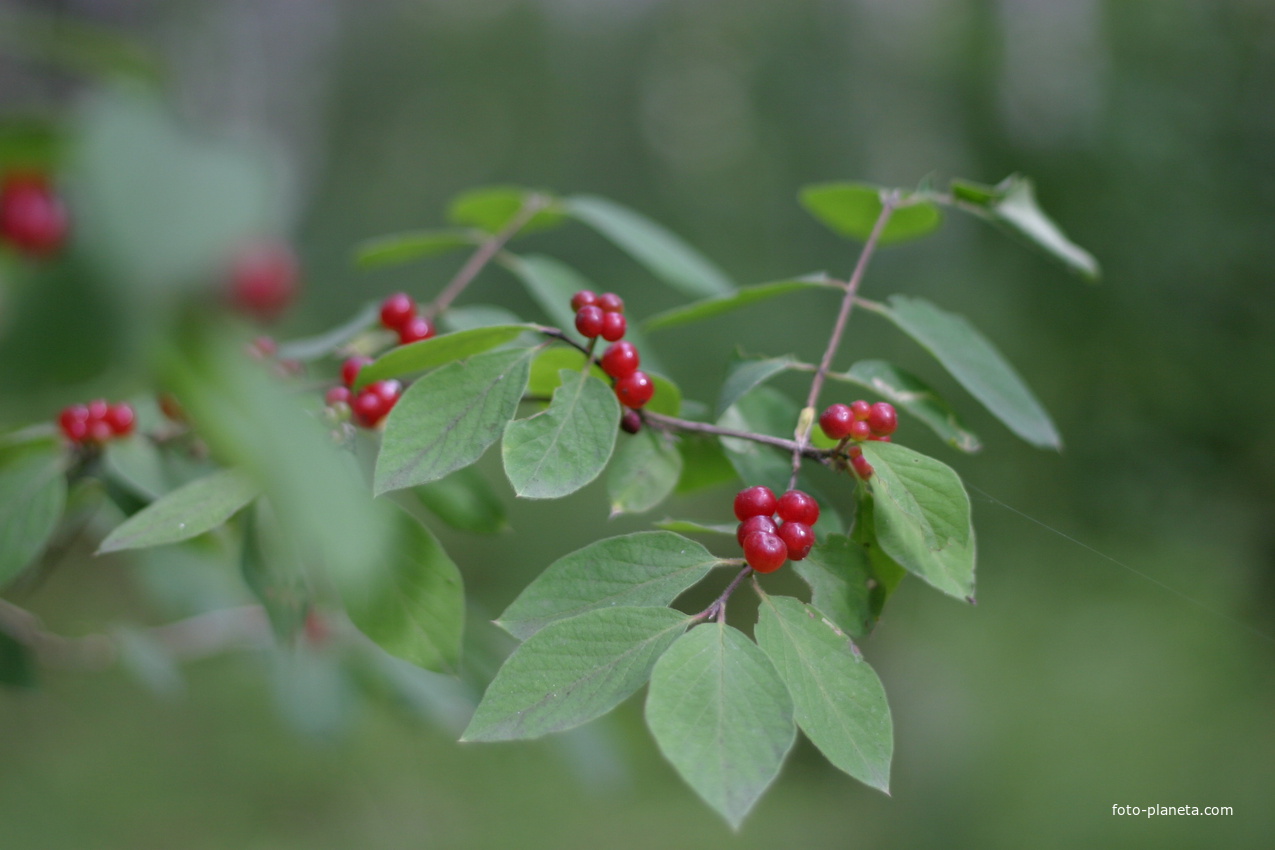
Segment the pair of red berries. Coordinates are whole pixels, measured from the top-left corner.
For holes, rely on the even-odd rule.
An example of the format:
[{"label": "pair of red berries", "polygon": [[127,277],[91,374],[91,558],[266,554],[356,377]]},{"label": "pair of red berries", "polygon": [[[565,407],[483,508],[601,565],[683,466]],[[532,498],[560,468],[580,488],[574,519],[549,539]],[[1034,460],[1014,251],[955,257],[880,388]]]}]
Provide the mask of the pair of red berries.
[{"label": "pair of red berries", "polygon": [[51,186],[47,174],[31,171],[7,173],[0,184],[0,240],[10,245],[20,253],[33,257],[47,257],[56,253],[65,242],[69,228],[69,216],[64,202]]},{"label": "pair of red berries", "polygon": [[400,292],[387,297],[382,303],[380,311],[380,320],[384,327],[397,333],[401,344],[407,344],[431,338],[436,335],[436,328],[429,319],[418,314],[418,307],[414,299],[405,293]]},{"label": "pair of red berries", "polygon": [[598,362],[604,372],[614,380],[614,390],[621,403],[630,409],[622,420],[621,426],[627,433],[636,433],[642,424],[639,416],[628,414],[646,404],[653,397],[655,388],[653,381],[648,374],[640,370],[640,355],[635,345],[627,341],[620,341],[627,331],[623,300],[613,293],[596,294],[585,289],[576,293],[571,300],[572,308],[576,310],[576,328],[584,337],[592,339],[600,336],[611,343]]},{"label": "pair of red berries", "polygon": [[627,328],[623,300],[613,292],[600,295],[588,290],[583,290],[576,293],[571,300],[571,308],[576,311],[575,324],[577,330],[586,338],[593,339],[600,336],[608,342],[618,341],[625,335]]},{"label": "pair of red berries", "polygon": [[[757,572],[768,573],[777,570],[788,559],[796,561],[804,559],[809,553],[815,542],[812,526],[818,521],[820,510],[815,498],[799,490],[790,490],[777,498],[770,488],[758,485],[742,490],[734,499],[734,512],[740,524],[737,530],[737,539],[743,549],[746,563]],[[774,520],[777,513],[780,523]]]},{"label": "pair of red berries", "polygon": [[341,369],[342,385],[330,388],[324,398],[329,405],[348,404],[354,421],[363,427],[370,429],[376,427],[393,408],[402,394],[402,384],[396,380],[385,380],[373,382],[354,394],[351,389],[363,367],[374,361],[366,357],[351,357],[344,362]]},{"label": "pair of red berries", "polygon": [[300,289],[300,268],[298,259],[290,247],[281,241],[264,240],[246,246],[233,258],[229,272],[229,298],[231,306],[239,312],[259,321],[272,322],[280,318],[295,299]]},{"label": "pair of red berries", "polygon": [[73,405],[61,410],[58,421],[60,430],[72,443],[81,444],[101,445],[112,439],[127,436],[133,432],[136,422],[136,415],[132,406],[126,403],[110,404],[100,398],[85,405]]}]

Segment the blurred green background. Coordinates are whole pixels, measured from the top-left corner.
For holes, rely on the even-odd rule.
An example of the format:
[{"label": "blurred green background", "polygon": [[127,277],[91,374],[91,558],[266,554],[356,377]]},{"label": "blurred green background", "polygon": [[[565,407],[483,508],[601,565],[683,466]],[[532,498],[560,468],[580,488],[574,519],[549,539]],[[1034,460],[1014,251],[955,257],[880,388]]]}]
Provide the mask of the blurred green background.
[{"label": "blurred green background", "polygon": [[[432,690],[423,713],[386,701],[331,706],[341,722],[285,722],[322,701],[324,690],[283,693],[260,658],[240,653],[192,664],[180,699],[157,699],[123,674],[46,673],[39,691],[0,694],[0,847],[11,848],[781,847],[1270,847],[1275,824],[1275,316],[1275,5],[1255,0],[1212,2],[844,0],[442,0],[427,2],[69,0],[34,4],[4,0],[0,11],[39,11],[118,32],[158,64],[165,97],[197,132],[271,150],[274,215],[295,241],[306,269],[307,299],[280,336],[331,327],[368,299],[404,287],[422,298],[438,290],[461,261],[450,257],[382,273],[354,271],[350,248],[368,235],[441,223],[448,198],[471,186],[504,182],[610,196],[672,227],[745,284],[820,270],[847,275],[856,251],[805,216],[794,197],[803,183],[850,178],[909,187],[929,173],[993,182],[1016,170],[1034,177],[1043,207],[1104,264],[1105,281],[1093,288],[976,222],[952,218],[928,241],[883,250],[864,285],[868,298],[909,291],[968,316],[1007,354],[1055,417],[1068,444],[1061,456],[1031,450],[986,415],[916,347],[868,314],[853,320],[839,363],[879,355],[922,374],[956,404],[987,447],[966,459],[905,421],[899,438],[954,465],[972,486],[980,553],[978,607],[962,606],[912,581],[904,585],[864,650],[884,681],[895,716],[896,753],[890,799],[841,776],[804,743],[736,837],[664,765],[643,727],[637,698],[600,723],[553,740],[517,745],[456,745],[464,710]],[[504,646],[484,624],[549,562],[600,535],[645,527],[644,518],[610,522],[596,486],[558,504],[516,504],[504,488],[514,533],[484,540],[441,531],[474,599],[477,643]],[[730,349],[816,358],[830,318],[827,298],[812,294],[653,338],[661,362],[690,398],[712,400]],[[157,565],[91,557],[71,550],[45,582],[8,596],[71,635],[125,619],[162,623],[166,612],[132,579]],[[78,68],[13,30],[0,33],[0,101],[5,115],[55,114],[82,99],[101,64],[135,59],[95,52]],[[525,248],[562,257],[644,316],[680,300],[595,235],[576,227],[525,239]],[[80,391],[77,374],[35,385],[5,382],[5,425],[41,420]],[[513,279],[492,268],[465,298],[538,315]],[[1233,806],[1233,817],[1116,817],[1111,805]],[[722,488],[655,511],[722,522],[730,490]],[[71,290],[54,306],[71,327],[102,321]],[[19,368],[11,349],[0,371]]]}]

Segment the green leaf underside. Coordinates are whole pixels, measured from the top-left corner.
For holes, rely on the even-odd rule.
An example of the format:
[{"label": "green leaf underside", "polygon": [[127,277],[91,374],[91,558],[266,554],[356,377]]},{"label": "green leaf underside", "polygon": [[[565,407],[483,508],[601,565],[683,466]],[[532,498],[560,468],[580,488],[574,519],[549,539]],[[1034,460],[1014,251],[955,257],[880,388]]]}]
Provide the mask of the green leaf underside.
[{"label": "green leaf underside", "polygon": [[67,487],[61,464],[60,454],[55,447],[46,449],[19,453],[0,468],[0,586],[17,575],[41,554],[60,520],[66,501]]},{"label": "green leaf underside", "polygon": [[462,580],[459,570],[433,535],[416,521],[401,513],[398,522],[400,545],[389,550],[393,553],[383,573],[370,583],[346,588],[345,597],[347,612],[355,626],[388,653],[429,670],[454,674],[459,665],[465,608]]},{"label": "green leaf underside", "polygon": [[975,550],[969,499],[957,474],[945,464],[893,443],[863,443],[863,452],[875,470],[869,483],[873,499],[874,530],[881,548],[897,563],[943,592],[961,599],[970,598],[974,591]]},{"label": "green leaf underside", "polygon": [[710,296],[731,292],[736,286],[724,272],[699,252],[661,225],[630,209],[607,199],[594,196],[574,196],[566,200],[566,209],[571,216],[593,228],[647,268],[651,273],[673,287],[691,296]]},{"label": "green leaf underside", "polygon": [[152,547],[174,543],[193,538],[220,526],[257,496],[260,489],[251,479],[234,470],[223,470],[193,481],[165,495],[131,517],[112,531],[100,545],[98,554],[122,550]]},{"label": "green leaf underside", "polygon": [[821,543],[816,545],[805,559],[793,563],[793,567],[812,589],[811,604],[851,637],[862,638],[870,632],[876,620],[872,605],[873,570],[867,549],[841,535],[830,535]]},{"label": "green leaf underside", "polygon": [[1018,374],[993,345],[962,316],[947,312],[922,299],[895,295],[881,312],[935,357],[961,385],[1016,434],[1037,447],[1061,449],[1061,439],[1051,419]]},{"label": "green leaf underside", "polygon": [[612,516],[624,513],[639,513],[652,509],[672,493],[678,482],[682,468],[682,458],[673,441],[667,436],[653,428],[644,428],[638,433],[624,438],[608,471],[607,484]]},{"label": "green leaf underside", "polygon": [[554,391],[549,408],[527,419],[510,421],[506,426],[502,446],[505,471],[517,495],[524,498],[557,498],[575,492],[596,478],[606,465],[614,448],[620,413],[620,405],[610,387],[596,377],[566,372],[561,373],[562,384]]},{"label": "green leaf underside", "polygon": [[918,377],[885,361],[866,360],[854,363],[846,373],[828,373],[829,378],[855,384],[870,389],[919,419],[944,441],[955,448],[968,453],[978,452],[983,447],[978,437],[966,428],[955,411]]},{"label": "green leaf underside", "polygon": [[960,204],[961,208],[987,219],[1059,262],[1069,270],[1094,282],[1101,274],[1098,262],[1091,254],[1070,240],[1053,220],[1046,215],[1037,202],[1034,185],[1030,179],[1015,175],[994,187],[962,181],[951,181],[952,195],[967,204]]},{"label": "green leaf underside", "polygon": [[659,607],[603,608],[552,623],[528,639],[507,659],[488,689],[461,740],[486,741],[533,738],[573,728],[605,714],[645,684],[656,661],[683,632],[691,619],[681,612]]},{"label": "green leaf underside", "polygon": [[567,219],[556,198],[546,192],[539,192],[522,187],[510,186],[477,187],[458,196],[449,205],[447,217],[454,224],[475,227],[492,234],[499,232],[517,216],[529,199],[537,195],[549,200],[551,205],[535,213],[519,232],[524,234],[555,228]]},{"label": "green leaf underside", "polygon": [[[738,430],[790,438],[798,417],[797,405],[781,393],[771,387],[761,386],[740,399],[719,418],[717,425]],[[791,471],[791,458],[786,452],[753,441],[722,437],[720,442],[729,461],[741,479],[751,485],[762,484],[778,492],[784,491]]]},{"label": "green leaf underside", "polygon": [[872,618],[879,618],[887,601],[907,574],[907,570],[890,557],[882,548],[876,535],[875,524],[874,499],[865,493],[857,499],[856,512],[851,541],[867,553],[873,577],[877,583],[871,590],[868,601]]},{"label": "green leaf underside", "polygon": [[386,235],[362,241],[355,249],[355,263],[360,269],[371,269],[399,265],[473,246],[482,240],[466,229],[413,231]]},{"label": "green leaf underside", "polygon": [[514,417],[528,379],[533,349],[483,353],[466,361],[454,362],[418,380],[406,390],[388,417],[375,472],[375,489],[377,494],[438,480],[477,461],[484,451],[501,436],[507,423]]},{"label": "green leaf underside", "polygon": [[380,304],[374,302],[366,305],[344,323],[322,334],[281,343],[278,350],[278,358],[305,361],[313,361],[333,354],[337,349],[377,323],[379,315]]},{"label": "green leaf underside", "polygon": [[497,624],[516,637],[526,639],[551,622],[601,608],[667,606],[684,591],[700,581],[720,560],[698,543],[668,531],[649,531],[601,540],[557,560],[526,588],[502,614]]},{"label": "green leaf underside", "polygon": [[654,523],[656,527],[665,530],[680,533],[692,533],[722,535],[735,535],[737,531],[737,524],[708,524],[690,520],[667,519]]},{"label": "green leaf underside", "polygon": [[706,299],[662,312],[645,320],[642,324],[643,331],[650,331],[679,326],[707,319],[788,293],[820,289],[840,290],[841,286],[824,275],[818,274],[804,278],[747,286],[726,294],[715,295]]},{"label": "green leaf underside", "polygon": [[[577,349],[566,347],[550,347],[538,354],[532,363],[527,393],[532,396],[548,398],[562,385],[563,375],[568,372],[579,374],[585,361],[585,355]],[[595,363],[590,369],[590,373],[601,380],[609,380],[609,376]]]},{"label": "green leaf underside", "polygon": [[796,361],[792,356],[763,359],[735,359],[728,364],[726,377],[721,388],[714,416],[719,418],[733,405],[751,390],[790,368]]},{"label": "green leaf underside", "polygon": [[710,623],[692,629],[678,639],[654,666],[646,706],[646,721],[660,749],[684,780],[735,829],[776,776],[795,739],[792,701],[783,681],[766,655],[740,631],[724,624]]},{"label": "green leaf underside", "polygon": [[481,327],[443,335],[393,348],[376,360],[361,369],[354,387],[359,389],[377,381],[418,373],[459,360],[483,353],[512,341],[526,331],[535,329],[536,325],[518,324]]},{"label": "green leaf underside", "polygon": [[819,611],[793,598],[763,594],[755,633],[759,645],[772,662],[792,698],[796,723],[836,768],[887,794],[893,746],[892,721],[884,689],[875,672],[858,654],[848,636],[838,631]]},{"label": "green leaf underside", "polygon": [[496,534],[508,529],[504,506],[490,484],[475,467],[469,466],[458,470],[439,480],[418,486],[412,491],[420,502],[432,513],[448,525],[459,530],[482,534]]},{"label": "green leaf underside", "polygon": [[[882,210],[881,187],[858,183],[828,183],[804,187],[800,194],[801,204],[818,220],[838,235],[867,241]],[[935,230],[941,222],[941,212],[937,206],[925,201],[909,201],[906,197],[903,204],[895,208],[879,239],[881,244],[891,244],[921,237]]]}]

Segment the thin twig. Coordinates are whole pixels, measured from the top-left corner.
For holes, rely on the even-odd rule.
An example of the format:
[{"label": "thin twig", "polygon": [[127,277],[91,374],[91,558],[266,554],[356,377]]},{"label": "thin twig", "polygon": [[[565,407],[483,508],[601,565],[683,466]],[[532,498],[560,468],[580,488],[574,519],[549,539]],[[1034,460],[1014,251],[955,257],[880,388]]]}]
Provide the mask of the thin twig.
[{"label": "thin twig", "polygon": [[691,618],[695,621],[701,621],[716,617],[720,623],[724,621],[726,605],[729,598],[737,588],[753,571],[752,567],[745,565],[723,592],[705,609]]},{"label": "thin twig", "polygon": [[800,447],[795,441],[768,435],[722,427],[713,424],[692,421],[644,410],[642,416],[644,420],[658,428],[685,431],[746,440],[772,446],[789,451],[801,451],[804,456],[823,461],[830,452],[812,446]]}]

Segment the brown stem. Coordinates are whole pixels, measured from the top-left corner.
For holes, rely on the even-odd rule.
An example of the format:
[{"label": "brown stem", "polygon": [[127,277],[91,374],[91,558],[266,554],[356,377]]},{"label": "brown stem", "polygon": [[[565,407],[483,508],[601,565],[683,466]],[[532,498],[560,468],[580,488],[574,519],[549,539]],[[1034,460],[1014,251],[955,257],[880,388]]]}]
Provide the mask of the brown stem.
[{"label": "brown stem", "polygon": [[705,609],[691,618],[695,621],[703,621],[715,617],[720,622],[724,622],[727,601],[740,584],[753,572],[752,567],[745,565],[723,592]]},{"label": "brown stem", "polygon": [[807,457],[823,461],[830,453],[812,446],[800,447],[795,441],[763,434],[727,428],[711,424],[682,419],[646,410],[642,412],[643,419],[654,426],[668,430],[677,430],[747,440],[795,452],[799,451]]}]

